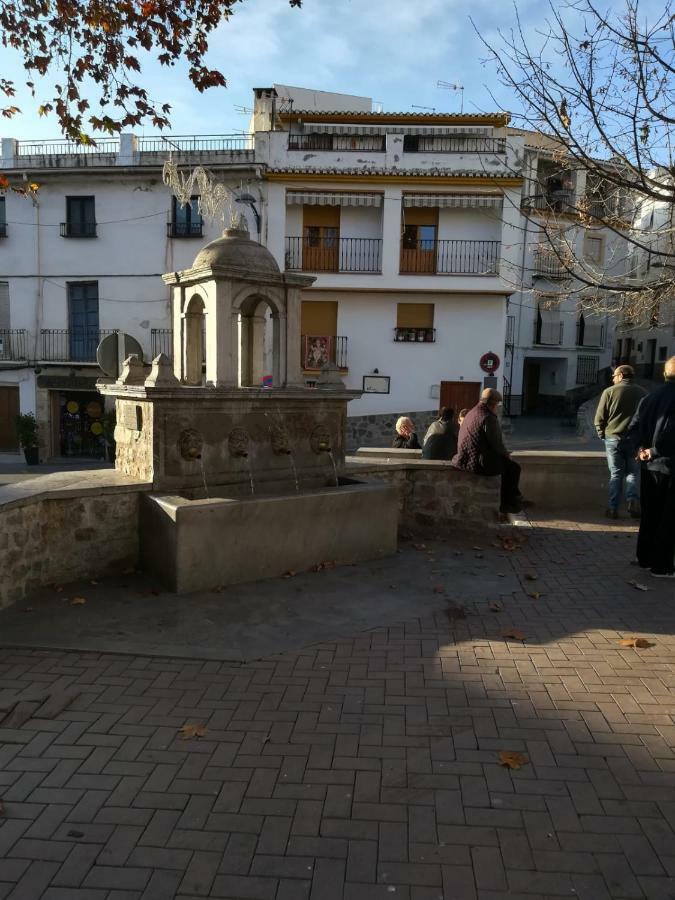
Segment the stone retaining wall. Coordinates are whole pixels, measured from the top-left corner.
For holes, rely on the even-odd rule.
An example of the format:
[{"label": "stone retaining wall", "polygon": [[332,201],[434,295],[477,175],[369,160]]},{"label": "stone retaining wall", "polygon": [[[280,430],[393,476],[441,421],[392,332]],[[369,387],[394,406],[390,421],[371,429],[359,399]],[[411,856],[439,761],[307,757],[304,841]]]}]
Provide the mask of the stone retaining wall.
[{"label": "stone retaining wall", "polygon": [[346,446],[350,451],[360,447],[387,447],[391,445],[395,431],[395,423],[400,416],[407,416],[413,421],[417,435],[421,443],[430,424],[438,415],[438,408],[431,410],[411,412],[406,411],[362,416],[348,416],[346,423]]},{"label": "stone retaining wall", "polygon": [[[103,479],[90,477],[101,474],[80,472],[80,483],[90,483],[78,491],[75,487],[63,488],[58,477],[44,476],[0,490],[0,609],[25,597],[31,590],[45,585],[94,578],[104,575],[118,573],[137,565],[139,556],[138,525],[140,492],[147,488],[142,485],[91,487],[91,482]],[[116,473],[104,472],[109,478]]]},{"label": "stone retaining wall", "polygon": [[348,457],[346,472],[347,476],[368,481],[385,481],[397,486],[399,494],[399,533],[423,534],[438,536],[459,531],[476,531],[495,526],[498,522],[499,496],[499,478],[477,476],[454,469],[446,462],[415,460],[387,461],[364,457]]}]

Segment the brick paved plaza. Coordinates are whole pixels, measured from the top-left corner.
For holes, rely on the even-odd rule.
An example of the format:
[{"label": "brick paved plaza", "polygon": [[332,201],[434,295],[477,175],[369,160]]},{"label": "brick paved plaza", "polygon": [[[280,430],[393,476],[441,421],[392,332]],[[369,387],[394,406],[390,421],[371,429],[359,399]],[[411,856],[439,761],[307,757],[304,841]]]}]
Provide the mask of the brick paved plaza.
[{"label": "brick paved plaza", "polygon": [[[26,646],[0,649],[0,898],[12,900],[189,900],[206,897],[257,900],[463,900],[675,898],[675,587],[645,576],[629,566],[635,536],[625,522],[612,529],[546,521],[517,533],[528,538],[522,549],[502,549],[493,538],[450,546],[438,543],[404,547],[403,556],[429,612],[316,644],[245,663],[30,648],[31,611],[26,611]],[[473,596],[455,593],[450,573],[458,558],[477,568]],[[517,771],[499,765],[499,751],[520,751],[529,760]],[[643,636],[654,646],[643,649],[623,648],[620,638]],[[184,739],[179,730],[185,725],[204,726],[202,735]],[[490,589],[480,596],[481,570],[493,573]],[[314,574],[316,592],[334,576],[331,571]],[[525,642],[501,636],[513,628],[523,631]],[[355,568],[355,579],[368,580],[368,566]],[[495,573],[509,590],[495,594]]]}]

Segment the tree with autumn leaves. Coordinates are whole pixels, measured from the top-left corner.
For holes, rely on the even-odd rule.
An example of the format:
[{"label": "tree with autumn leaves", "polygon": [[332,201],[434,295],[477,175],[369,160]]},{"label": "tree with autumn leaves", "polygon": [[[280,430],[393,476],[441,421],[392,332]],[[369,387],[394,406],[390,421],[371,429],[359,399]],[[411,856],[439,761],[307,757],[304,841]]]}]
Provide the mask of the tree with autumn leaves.
[{"label": "tree with autumn leaves", "polygon": [[[181,60],[187,62],[189,79],[198,91],[227,84],[223,73],[204,64],[211,34],[221,22],[230,18],[241,0],[0,0],[0,34],[3,47],[13,49],[23,61],[26,84],[35,99],[39,115],[55,114],[63,134],[79,143],[91,143],[95,132],[113,134],[148,121],[160,129],[169,125],[170,105],[150,97],[142,82],[142,57],[147,54],[169,68]],[[22,111],[13,103],[17,81],[4,76],[0,77],[0,92],[7,100],[0,112],[6,119]],[[57,83],[50,89],[46,76],[55,75]],[[300,7],[303,0],[288,0],[291,7]]]}]

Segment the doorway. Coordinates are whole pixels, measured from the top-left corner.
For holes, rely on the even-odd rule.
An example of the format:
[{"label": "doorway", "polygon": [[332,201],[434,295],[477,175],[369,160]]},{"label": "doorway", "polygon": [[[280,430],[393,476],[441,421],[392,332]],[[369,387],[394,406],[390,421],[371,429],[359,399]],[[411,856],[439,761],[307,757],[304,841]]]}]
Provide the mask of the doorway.
[{"label": "doorway", "polygon": [[58,393],[58,441],[59,455],[63,457],[76,458],[105,459],[105,444],[102,418],[104,410],[103,397],[97,392],[70,391]]},{"label": "doorway", "polygon": [[539,405],[540,363],[526,360],[524,365],[523,386],[523,392],[524,396],[523,405],[523,409],[524,413],[533,413],[537,411]]},{"label": "doorway", "polygon": [[452,408],[456,414],[463,408],[470,409],[478,403],[482,387],[481,382],[449,381],[442,381],[440,387],[440,406]]},{"label": "doorway", "polygon": [[19,447],[15,424],[15,419],[19,412],[19,390],[18,386],[0,386],[0,452],[6,452],[17,451]]},{"label": "doorway", "polygon": [[644,368],[644,377],[648,379],[654,379],[657,343],[656,339],[651,339],[647,341],[647,353],[646,355],[647,361]]}]

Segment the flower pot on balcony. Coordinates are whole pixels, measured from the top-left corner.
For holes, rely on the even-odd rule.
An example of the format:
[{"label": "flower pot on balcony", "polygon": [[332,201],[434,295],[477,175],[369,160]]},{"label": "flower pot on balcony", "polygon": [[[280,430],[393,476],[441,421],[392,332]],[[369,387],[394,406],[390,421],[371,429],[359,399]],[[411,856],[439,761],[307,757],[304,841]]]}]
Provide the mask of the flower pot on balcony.
[{"label": "flower pot on balcony", "polygon": [[420,330],[417,334],[417,338],[416,338],[418,342],[424,342],[425,340],[425,332]]}]

